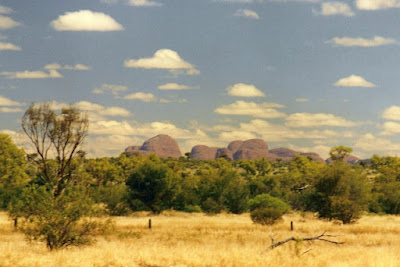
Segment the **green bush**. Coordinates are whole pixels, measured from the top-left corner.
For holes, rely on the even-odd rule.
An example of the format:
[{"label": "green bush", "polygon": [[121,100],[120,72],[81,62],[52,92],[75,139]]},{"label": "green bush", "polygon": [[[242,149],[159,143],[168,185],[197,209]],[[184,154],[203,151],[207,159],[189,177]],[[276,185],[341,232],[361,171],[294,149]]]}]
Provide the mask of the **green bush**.
[{"label": "green bush", "polygon": [[254,211],[255,209],[262,208],[268,208],[275,209],[279,211],[283,214],[289,211],[290,209],[289,205],[277,198],[273,197],[268,194],[261,194],[257,196],[249,201],[248,203],[249,205],[250,211]]},{"label": "green bush", "polygon": [[253,222],[256,223],[264,225],[271,225],[281,219],[283,214],[281,210],[274,208],[257,208],[251,212],[250,215]]},{"label": "green bush", "polygon": [[50,250],[58,249],[74,245],[88,244],[91,240],[90,235],[100,226],[89,218],[94,214],[93,205],[92,201],[87,195],[83,188],[77,187],[72,187],[65,189],[64,194],[54,198],[52,191],[43,186],[30,186],[23,190],[22,194],[20,199],[11,204],[10,211],[12,218],[22,218],[22,223],[19,228],[27,235],[29,239],[35,240],[44,241]]}]

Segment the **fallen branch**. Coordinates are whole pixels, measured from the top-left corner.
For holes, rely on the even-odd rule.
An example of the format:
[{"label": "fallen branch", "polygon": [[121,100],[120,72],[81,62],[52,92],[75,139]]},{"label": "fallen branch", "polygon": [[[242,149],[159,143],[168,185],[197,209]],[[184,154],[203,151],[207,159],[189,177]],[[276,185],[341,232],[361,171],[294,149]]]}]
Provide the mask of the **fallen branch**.
[{"label": "fallen branch", "polygon": [[317,236],[312,237],[308,237],[298,238],[294,237],[294,236],[283,240],[276,243],[275,242],[274,238],[271,236],[270,236],[272,244],[270,244],[272,245],[268,248],[273,249],[286,243],[290,241],[294,241],[298,242],[305,241],[312,241],[317,240],[335,244],[338,245],[344,244],[346,242],[342,242],[326,239],[324,238],[329,237],[337,237],[333,235],[328,235],[327,236],[326,231],[322,234]]}]

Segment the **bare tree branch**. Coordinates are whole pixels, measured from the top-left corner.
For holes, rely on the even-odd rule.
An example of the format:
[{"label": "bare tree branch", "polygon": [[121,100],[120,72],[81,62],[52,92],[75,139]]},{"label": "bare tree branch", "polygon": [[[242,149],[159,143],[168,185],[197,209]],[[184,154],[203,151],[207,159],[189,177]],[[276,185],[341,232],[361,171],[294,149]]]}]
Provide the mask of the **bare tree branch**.
[{"label": "bare tree branch", "polygon": [[342,242],[326,239],[323,237],[337,237],[332,235],[328,235],[327,236],[326,231],[322,234],[317,236],[297,238],[293,236],[275,243],[275,242],[274,238],[270,236],[271,240],[271,246],[268,248],[273,249],[286,243],[290,241],[294,241],[298,242],[305,241],[312,241],[317,240],[335,244],[338,245],[344,244],[346,242]]}]

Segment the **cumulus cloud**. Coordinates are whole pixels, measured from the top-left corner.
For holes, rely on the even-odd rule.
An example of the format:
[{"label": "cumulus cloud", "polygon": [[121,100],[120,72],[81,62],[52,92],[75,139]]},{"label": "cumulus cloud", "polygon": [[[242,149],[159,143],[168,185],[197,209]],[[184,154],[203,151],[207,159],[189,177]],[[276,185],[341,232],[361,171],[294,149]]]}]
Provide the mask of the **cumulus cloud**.
[{"label": "cumulus cloud", "polygon": [[172,50],[168,49],[161,49],[156,51],[153,56],[149,58],[131,59],[125,60],[124,65],[125,67],[130,68],[155,69],[166,69],[175,74],[179,74],[180,71],[186,71],[186,75],[196,75],[200,73],[193,65],[189,63],[182,59],[178,53]]},{"label": "cumulus cloud", "polygon": [[400,106],[397,106],[393,105],[383,111],[382,118],[388,120],[400,121]]},{"label": "cumulus cloud", "polygon": [[25,111],[20,108],[14,108],[4,107],[0,107],[0,113],[18,113],[23,112]]},{"label": "cumulus cloud", "polygon": [[158,89],[161,90],[183,90],[192,89],[193,87],[181,84],[173,83],[168,83],[158,86]]},{"label": "cumulus cloud", "polygon": [[123,99],[130,100],[137,100],[145,102],[151,102],[156,101],[156,99],[155,95],[151,94],[152,93],[137,92],[135,93],[134,93],[124,96]]},{"label": "cumulus cloud", "polygon": [[255,11],[247,9],[238,9],[234,14],[234,16],[239,17],[243,17],[251,19],[259,20],[260,18],[260,17]]},{"label": "cumulus cloud", "polygon": [[325,16],[329,16],[340,15],[350,17],[355,15],[351,8],[348,4],[341,2],[323,2],[321,5],[321,11],[313,11],[317,14],[319,14]]},{"label": "cumulus cloud", "polygon": [[387,122],[386,121],[383,125],[383,132],[379,133],[382,135],[388,135],[399,134],[400,132],[400,123],[391,121]]},{"label": "cumulus cloud", "polygon": [[[81,101],[73,104],[74,106],[84,112],[88,112],[90,122],[93,123],[93,122],[107,120],[108,117],[128,117],[132,115],[130,111],[124,108],[114,106],[108,107],[95,103],[87,101]],[[70,105],[66,103],[62,103],[55,101],[49,103],[56,109],[61,109],[68,106]]]},{"label": "cumulus cloud", "polygon": [[26,104],[19,102],[15,101],[0,95],[0,106],[23,106]]},{"label": "cumulus cloud", "polygon": [[92,69],[88,66],[83,64],[69,65],[61,65],[57,63],[52,63],[44,66],[44,69],[51,70],[71,70],[84,71]]},{"label": "cumulus cloud", "polygon": [[339,38],[341,37],[335,37],[329,41],[328,42],[334,44],[338,46],[353,47],[374,47],[386,45],[395,44],[396,40],[388,38],[381,37],[379,36],[375,36],[374,38],[370,39],[363,38],[359,37],[360,38],[345,37]]},{"label": "cumulus cloud", "polygon": [[296,98],[295,101],[298,102],[302,103],[307,102],[310,100],[306,98]]},{"label": "cumulus cloud", "polygon": [[14,11],[10,8],[5,6],[0,5],[0,14],[9,14],[13,12]]},{"label": "cumulus cloud", "polygon": [[122,25],[121,25],[108,15],[103,13],[95,12],[88,10],[82,10],[74,12],[68,12],[60,16],[55,20],[51,22],[51,26],[57,31],[99,31],[103,32],[108,31],[119,31],[124,29]]},{"label": "cumulus cloud", "polygon": [[156,2],[157,1],[143,0],[130,0],[128,3],[128,5],[132,6],[149,7],[158,7],[162,6],[162,3]]},{"label": "cumulus cloud", "polygon": [[100,88],[96,88],[92,90],[92,93],[97,94],[102,94],[108,91],[113,92],[111,93],[115,96],[118,96],[120,92],[123,92],[128,90],[128,87],[123,85],[104,84],[103,84],[102,85]]},{"label": "cumulus cloud", "polygon": [[296,129],[290,128],[285,125],[272,123],[264,120],[259,119],[255,119],[248,122],[243,122],[238,125],[218,125],[213,127],[210,131],[215,131],[220,133],[219,136],[222,137],[232,136],[241,134],[243,136],[251,136],[256,136],[257,138],[261,138],[270,142],[279,142],[294,139],[323,140],[331,139],[337,137],[346,138],[350,138],[354,135],[350,132],[341,132],[329,130],[311,130],[307,131]]},{"label": "cumulus cloud", "polygon": [[357,0],[356,3],[356,7],[361,10],[376,10],[394,8],[400,8],[400,0]]},{"label": "cumulus cloud", "polygon": [[1,72],[0,75],[4,76],[10,79],[46,79],[59,78],[63,78],[63,76],[56,70],[49,70],[49,72],[48,73],[43,71],[31,71],[11,72]]},{"label": "cumulus cloud", "polygon": [[286,118],[286,122],[285,124],[289,127],[299,128],[320,127],[324,126],[343,127],[349,127],[356,126],[357,123],[347,120],[344,118],[333,114],[319,113],[313,113],[315,114],[307,113],[295,113],[290,115]]},{"label": "cumulus cloud", "polygon": [[379,138],[370,133],[367,133],[357,140],[354,146],[354,148],[360,149],[367,152],[372,153],[382,153],[388,155],[398,155],[400,151],[400,143],[393,143],[391,140],[383,138]]},{"label": "cumulus cloud", "polygon": [[339,87],[362,87],[371,88],[376,87],[376,85],[370,82],[366,81],[363,77],[355,75],[349,75],[351,76],[340,79],[336,82],[335,82],[334,86]]},{"label": "cumulus cloud", "polygon": [[8,50],[19,51],[22,49],[20,47],[13,44],[12,43],[0,42],[0,51],[4,50]]},{"label": "cumulus cloud", "polygon": [[262,103],[249,102],[241,101],[237,101],[227,105],[223,105],[214,110],[214,112],[219,114],[226,115],[233,115],[250,116],[260,118],[276,118],[285,117],[285,114],[275,109],[276,108],[281,108],[285,106],[279,104],[266,102]]},{"label": "cumulus cloud", "polygon": [[15,27],[20,26],[20,23],[15,21],[9,17],[0,15],[0,29],[5,30],[10,29]]},{"label": "cumulus cloud", "polygon": [[242,97],[265,97],[265,94],[261,91],[255,86],[251,84],[238,83],[236,84],[235,84],[226,88],[227,94],[231,96]]}]

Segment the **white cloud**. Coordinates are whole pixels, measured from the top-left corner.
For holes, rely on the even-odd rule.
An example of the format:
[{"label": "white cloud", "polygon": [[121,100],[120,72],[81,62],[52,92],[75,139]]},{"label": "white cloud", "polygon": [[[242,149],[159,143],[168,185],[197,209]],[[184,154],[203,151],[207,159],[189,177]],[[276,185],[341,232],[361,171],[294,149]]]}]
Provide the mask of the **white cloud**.
[{"label": "white cloud", "polygon": [[260,18],[260,17],[255,11],[247,9],[238,9],[234,14],[234,16],[239,17],[243,17],[251,19],[259,20]]},{"label": "white cloud", "polygon": [[4,16],[0,15],[0,29],[7,30],[5,29],[10,29],[16,27],[20,25],[20,23],[15,21],[9,17]]},{"label": "white cloud", "polygon": [[12,72],[1,72],[0,75],[5,76],[10,79],[40,79],[59,78],[63,78],[63,76],[56,70],[49,70],[49,74],[43,71],[32,71]]},{"label": "white cloud", "polygon": [[10,8],[5,6],[0,5],[0,14],[9,14],[13,12],[14,11]]},{"label": "white cloud", "polygon": [[0,112],[3,113],[18,113],[23,112],[25,111],[20,108],[14,108],[4,107],[0,107]]},{"label": "white cloud", "polygon": [[154,53],[153,57],[148,58],[132,59],[125,60],[124,65],[125,67],[130,68],[156,69],[166,69],[175,74],[179,74],[179,70],[180,71],[186,70],[186,75],[194,75],[199,74],[199,71],[191,64],[182,59],[177,52],[169,49],[160,49]]},{"label": "white cloud", "polygon": [[[93,123],[93,122],[107,120],[108,117],[129,117],[133,114],[130,111],[124,108],[113,106],[115,107],[108,107],[98,104],[87,101],[81,101],[73,104],[80,110],[88,113],[90,122]],[[50,102],[54,109],[61,109],[70,105],[66,103],[62,103],[55,101]]]},{"label": "white cloud", "polygon": [[281,108],[285,106],[278,104],[265,102],[260,104],[253,102],[237,101],[233,103],[228,105],[223,105],[214,110],[214,112],[219,114],[226,115],[233,115],[250,116],[260,118],[276,118],[285,117],[286,115],[281,112],[276,110],[275,108]]},{"label": "white cloud", "polygon": [[334,86],[339,87],[362,87],[371,88],[376,87],[376,85],[370,82],[366,81],[363,77],[355,75],[349,75],[351,76],[340,79],[336,82],[335,82]]},{"label": "white cloud", "polygon": [[391,121],[387,122],[386,121],[383,125],[383,132],[379,133],[382,135],[388,135],[399,134],[400,132],[400,123]]},{"label": "white cloud", "polygon": [[128,90],[128,87],[126,86],[121,85],[105,84],[101,84],[103,85],[99,88],[96,88],[92,90],[92,93],[97,94],[102,94],[106,92],[107,91],[111,91],[114,96],[118,96],[120,92],[123,92]]},{"label": "white cloud", "polygon": [[356,148],[371,153],[381,153],[387,155],[398,155],[400,152],[400,143],[394,143],[390,140],[389,139],[379,138],[375,137],[372,133],[367,133],[357,140],[354,146]]},{"label": "white cloud", "polygon": [[396,8],[400,8],[400,0],[357,0],[356,3],[357,8],[361,10],[376,10],[383,9]]},{"label": "white cloud", "polygon": [[52,63],[44,66],[44,69],[51,70],[80,70],[82,71],[89,70],[92,69],[88,66],[83,64],[69,65],[61,65],[57,63]]},{"label": "white cloud", "polygon": [[119,31],[124,29],[122,25],[121,25],[108,15],[103,13],[95,12],[88,10],[82,10],[74,12],[68,12],[60,16],[55,20],[51,22],[51,26],[57,31],[113,31]]},{"label": "white cloud", "polygon": [[124,96],[123,99],[132,100],[139,100],[145,102],[151,102],[156,101],[156,97],[152,94],[151,93],[137,92],[138,93],[134,93]]},{"label": "white cloud", "polygon": [[306,98],[296,98],[295,101],[298,102],[302,103],[307,102],[310,100]]},{"label": "white cloud", "polygon": [[319,12],[314,12],[316,13],[325,16],[329,16],[340,15],[350,17],[355,15],[351,8],[348,4],[341,2],[323,2],[321,5],[321,11]]},{"label": "white cloud", "polygon": [[328,42],[334,44],[338,46],[355,47],[374,47],[386,45],[395,44],[397,40],[382,37],[378,36],[376,36],[372,39],[368,39],[359,37],[359,38],[344,37],[340,38],[341,37],[335,37],[329,41]]},{"label": "white cloud", "polygon": [[254,119],[247,123],[240,123],[239,126],[233,125],[217,125],[208,130],[210,131],[219,132],[221,137],[226,137],[230,135],[235,136],[240,136],[238,135],[246,136],[246,135],[264,139],[270,142],[278,142],[285,141],[289,139],[297,139],[320,140],[324,140],[331,139],[336,137],[347,138],[352,138],[354,135],[350,132],[341,132],[329,130],[316,130],[306,131],[297,129],[293,129],[281,124],[277,124],[271,123],[267,121],[259,119]]},{"label": "white cloud", "polygon": [[242,97],[265,97],[265,94],[261,91],[255,86],[251,84],[238,83],[226,88],[227,93],[231,96]]},{"label": "white cloud", "polygon": [[289,127],[293,127],[297,128],[302,127],[306,128],[311,127],[334,126],[335,127],[349,127],[356,126],[357,123],[347,120],[345,118],[331,114],[319,113],[313,113],[315,114],[307,113],[295,113],[290,115],[286,118],[286,122],[285,124]]},{"label": "white cloud", "polygon": [[20,47],[13,44],[12,43],[0,42],[0,51],[4,50],[8,50],[19,51],[22,49]]},{"label": "white cloud", "polygon": [[158,7],[162,6],[162,3],[156,2],[157,1],[143,0],[131,0],[127,3],[132,6],[150,7]]},{"label": "white cloud", "polygon": [[249,132],[241,131],[233,131],[229,132],[224,132],[219,135],[219,139],[228,141],[237,140],[242,140],[255,139],[259,137],[254,134]]},{"label": "white cloud", "polygon": [[21,102],[14,101],[10,99],[0,95],[0,106],[22,106],[26,105],[23,103],[19,103]]},{"label": "white cloud", "polygon": [[183,90],[192,89],[193,87],[185,85],[174,83],[169,83],[158,86],[159,91],[160,90]]},{"label": "white cloud", "polygon": [[385,109],[382,115],[382,118],[388,120],[400,121],[400,106],[390,106],[389,108]]}]

